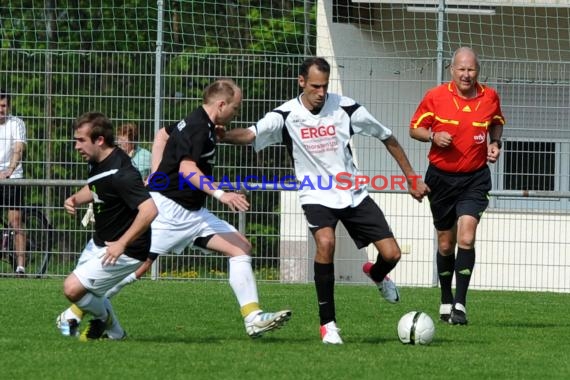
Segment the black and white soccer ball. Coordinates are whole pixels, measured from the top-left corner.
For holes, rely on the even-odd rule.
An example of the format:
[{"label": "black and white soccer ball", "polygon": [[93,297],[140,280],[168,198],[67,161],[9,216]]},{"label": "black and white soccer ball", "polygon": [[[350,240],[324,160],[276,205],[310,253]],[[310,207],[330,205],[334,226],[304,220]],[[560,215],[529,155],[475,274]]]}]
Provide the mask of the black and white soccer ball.
[{"label": "black and white soccer ball", "polygon": [[402,343],[414,345],[418,344],[422,345],[426,345],[432,342],[435,332],[435,326],[431,317],[426,313],[419,311],[411,311],[402,316],[400,320],[399,320],[397,329],[399,338]]}]

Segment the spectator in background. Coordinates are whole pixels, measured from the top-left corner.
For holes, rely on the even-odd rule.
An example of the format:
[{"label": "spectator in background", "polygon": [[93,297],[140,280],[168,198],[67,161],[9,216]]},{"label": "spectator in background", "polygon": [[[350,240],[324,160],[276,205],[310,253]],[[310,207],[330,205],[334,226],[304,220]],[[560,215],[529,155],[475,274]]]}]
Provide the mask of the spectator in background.
[{"label": "spectator in background", "polygon": [[[0,179],[16,179],[23,178],[24,174],[22,164],[22,160],[26,144],[26,129],[24,121],[17,117],[11,115],[10,111],[11,105],[11,98],[9,94],[0,89]],[[25,232],[22,228],[22,220],[20,207],[23,202],[21,187],[17,185],[0,185],[0,198],[1,206],[8,209],[8,220],[10,225],[14,232],[14,241],[16,264],[16,274],[20,276],[25,274],[25,261],[26,239]]]},{"label": "spectator in background", "polygon": [[[430,163],[424,180],[432,191],[428,196],[438,241],[438,251],[436,260],[441,292],[440,319],[455,325],[467,325],[466,308],[466,296],[475,262],[475,240],[477,227],[481,217],[488,205],[488,194],[491,189],[491,177],[487,162],[493,163],[497,161],[502,147],[501,138],[505,121],[501,110],[499,98],[495,90],[477,82],[480,66],[476,53],[466,46],[456,50],[452,58],[450,70],[452,80],[426,92],[410,122],[410,137],[431,145],[428,157]],[[454,296],[452,292],[452,280],[455,273],[456,291]],[[457,245],[457,257],[455,251]]]},{"label": "spectator in background", "polygon": [[117,128],[117,145],[131,157],[133,165],[138,169],[144,181],[150,173],[151,163],[151,153],[146,149],[142,148],[138,145],[139,133],[138,126],[133,123],[126,123]]}]

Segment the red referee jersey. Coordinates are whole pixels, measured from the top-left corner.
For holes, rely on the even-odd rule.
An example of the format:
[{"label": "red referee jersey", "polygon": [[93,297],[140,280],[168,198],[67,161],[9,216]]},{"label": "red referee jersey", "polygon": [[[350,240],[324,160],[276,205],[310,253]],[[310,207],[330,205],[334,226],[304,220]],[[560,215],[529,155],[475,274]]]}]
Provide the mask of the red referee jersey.
[{"label": "red referee jersey", "polygon": [[487,160],[487,131],[493,125],[504,125],[505,121],[500,106],[500,100],[495,90],[477,83],[477,96],[471,99],[464,99],[457,94],[456,88],[453,81],[436,87],[427,92],[414,114],[410,124],[410,128],[425,128],[435,132],[447,131],[452,137],[452,144],[445,149],[432,144],[428,157],[431,164],[444,171],[458,173],[468,173],[479,169],[485,165]]}]

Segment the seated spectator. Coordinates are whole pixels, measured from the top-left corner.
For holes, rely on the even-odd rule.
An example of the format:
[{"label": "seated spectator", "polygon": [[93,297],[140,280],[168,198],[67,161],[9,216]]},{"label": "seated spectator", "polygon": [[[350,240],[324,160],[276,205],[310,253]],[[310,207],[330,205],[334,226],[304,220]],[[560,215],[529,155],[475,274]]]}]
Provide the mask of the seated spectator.
[{"label": "seated spectator", "polygon": [[116,138],[117,145],[131,157],[133,165],[138,169],[144,181],[150,173],[151,161],[151,153],[147,149],[141,148],[138,144],[139,133],[137,124],[131,123],[127,123],[120,126],[117,131]]}]

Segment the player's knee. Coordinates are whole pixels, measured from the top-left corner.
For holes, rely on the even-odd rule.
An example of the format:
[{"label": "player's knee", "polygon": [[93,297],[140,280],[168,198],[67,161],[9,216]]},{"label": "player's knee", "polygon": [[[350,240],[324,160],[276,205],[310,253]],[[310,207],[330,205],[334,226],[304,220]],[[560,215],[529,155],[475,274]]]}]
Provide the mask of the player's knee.
[{"label": "player's knee", "polygon": [[400,247],[396,246],[391,249],[387,250],[386,250],[381,254],[383,259],[388,262],[392,263],[396,263],[400,261],[401,257],[401,252]]},{"label": "player's knee", "polygon": [[250,255],[252,249],[252,245],[251,244],[247,239],[242,239],[237,245],[236,243],[236,247],[240,250],[243,255]]},{"label": "player's knee", "polygon": [[447,239],[439,239],[438,244],[438,249],[441,254],[445,256],[447,256],[454,253],[455,249],[455,242],[451,241]]},{"label": "player's knee", "polygon": [[461,234],[458,236],[458,245],[462,247],[472,248],[474,246],[475,240],[475,234],[470,232],[466,232]]},{"label": "player's knee", "polygon": [[473,238],[469,239],[460,239],[458,242],[458,246],[465,249],[470,249],[474,248],[475,243],[475,239]]},{"label": "player's knee", "polygon": [[393,253],[392,258],[392,262],[399,262],[401,258],[401,251],[399,248]]},{"label": "player's knee", "polygon": [[84,289],[73,274],[68,276],[64,282],[63,287],[63,292],[65,296],[69,301],[73,302],[77,302],[84,294]]},{"label": "player's knee", "polygon": [[64,284],[64,287],[63,292],[65,296],[68,300],[72,302],[76,302],[80,299],[79,294],[79,293],[75,287]]},{"label": "player's knee", "polygon": [[223,253],[232,257],[243,256],[250,256],[251,254],[252,247],[251,243],[248,242],[250,241],[245,241],[234,244],[227,252]]},{"label": "player's knee", "polygon": [[325,237],[320,237],[316,239],[317,251],[328,254],[332,254],[334,251],[336,242],[334,237],[332,238],[331,238],[327,236]]}]

